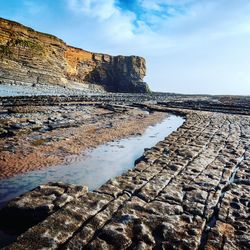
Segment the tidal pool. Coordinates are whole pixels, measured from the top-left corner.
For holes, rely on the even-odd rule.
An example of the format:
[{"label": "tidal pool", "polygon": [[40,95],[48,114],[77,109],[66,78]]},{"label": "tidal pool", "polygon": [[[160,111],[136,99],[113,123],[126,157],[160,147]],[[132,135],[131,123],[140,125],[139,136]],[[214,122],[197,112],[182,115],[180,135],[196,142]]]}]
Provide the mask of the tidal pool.
[{"label": "tidal pool", "polygon": [[170,115],[161,122],[147,128],[145,132],[141,135],[132,136],[128,138],[123,139],[106,143],[86,152],[86,150],[82,156],[75,156],[68,159],[67,164],[46,168],[41,170],[33,171],[22,174],[6,179],[0,181],[0,208],[9,200],[42,184],[49,182],[61,182],[88,186],[90,191],[91,190],[98,188],[108,180],[125,172],[129,169],[133,168],[135,160],[142,156],[145,148],[149,148],[153,146],[158,142],[163,139],[183,124],[184,118],[173,115]]}]

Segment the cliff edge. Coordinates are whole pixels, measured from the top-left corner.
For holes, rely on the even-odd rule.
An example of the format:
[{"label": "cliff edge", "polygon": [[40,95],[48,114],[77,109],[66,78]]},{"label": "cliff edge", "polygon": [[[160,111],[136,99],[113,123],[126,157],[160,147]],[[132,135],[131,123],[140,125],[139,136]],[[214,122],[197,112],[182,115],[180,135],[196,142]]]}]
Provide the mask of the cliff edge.
[{"label": "cliff edge", "polygon": [[60,39],[54,36],[36,31],[19,23],[0,18],[0,81],[5,82],[22,82],[36,84],[50,84],[68,86],[75,84],[81,85],[91,89],[98,89],[113,92],[130,92],[145,93],[150,91],[147,84],[143,80],[146,73],[145,59],[137,56],[111,56],[106,54],[94,53],[70,46]]}]

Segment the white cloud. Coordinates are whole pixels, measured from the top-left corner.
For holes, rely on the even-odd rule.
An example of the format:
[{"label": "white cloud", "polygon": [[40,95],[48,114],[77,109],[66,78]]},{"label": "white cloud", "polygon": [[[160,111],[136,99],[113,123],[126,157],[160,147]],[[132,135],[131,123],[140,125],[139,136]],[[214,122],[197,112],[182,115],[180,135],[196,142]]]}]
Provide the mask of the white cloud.
[{"label": "white cloud", "polygon": [[95,30],[90,31],[95,33],[99,32],[100,35],[104,35],[106,38],[109,37],[114,41],[120,41],[126,39],[130,39],[133,37],[133,33],[134,27],[133,23],[135,20],[135,14],[131,12],[122,12],[115,4],[115,0],[68,0],[68,3],[71,10],[85,18],[91,19],[96,25]]},{"label": "white cloud", "polygon": [[129,55],[133,54],[145,57],[147,61],[148,75],[146,79],[149,83],[153,90],[189,93],[213,93],[250,94],[250,76],[249,72],[250,64],[250,1],[246,0],[137,0],[137,4],[141,9],[140,13],[133,12],[136,8],[129,10],[118,7],[117,0],[75,0],[53,1],[54,4],[63,3],[63,17],[62,12],[52,9],[49,1],[39,1],[23,0],[23,11],[18,13],[19,17],[14,19],[39,30],[57,35],[69,44],[93,51],[107,53],[115,55],[120,54]]},{"label": "white cloud", "polygon": [[102,20],[106,20],[110,18],[115,15],[120,14],[118,13],[119,11],[115,8],[114,1],[115,0],[69,0],[69,5],[73,11],[81,12],[87,15],[91,15],[92,17],[96,17],[101,19]]},{"label": "white cloud", "polygon": [[160,3],[159,1],[147,0],[140,0],[139,2],[141,6],[142,7],[146,9],[152,10],[154,11],[158,11],[162,10],[162,6],[161,8]]}]

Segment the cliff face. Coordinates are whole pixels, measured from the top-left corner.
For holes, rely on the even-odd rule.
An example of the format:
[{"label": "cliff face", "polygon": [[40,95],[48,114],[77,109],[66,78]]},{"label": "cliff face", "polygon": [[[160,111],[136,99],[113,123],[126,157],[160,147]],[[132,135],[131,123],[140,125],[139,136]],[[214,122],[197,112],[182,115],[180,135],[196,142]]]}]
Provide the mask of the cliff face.
[{"label": "cliff face", "polygon": [[112,56],[104,54],[88,52],[81,49],[69,46],[59,38],[48,34],[41,33],[17,23],[0,18],[0,80],[5,81],[13,80],[19,82],[54,84],[67,86],[73,83],[79,83],[86,87],[103,89],[107,91],[118,92],[139,92],[143,93],[149,91],[148,85],[142,81],[146,73],[145,61],[144,58],[136,56]]}]

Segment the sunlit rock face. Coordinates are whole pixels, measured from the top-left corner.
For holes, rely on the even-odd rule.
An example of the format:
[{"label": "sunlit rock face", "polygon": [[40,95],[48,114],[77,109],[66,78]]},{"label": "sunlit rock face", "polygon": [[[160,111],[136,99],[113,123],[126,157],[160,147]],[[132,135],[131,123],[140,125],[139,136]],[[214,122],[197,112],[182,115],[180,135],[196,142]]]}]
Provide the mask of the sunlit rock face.
[{"label": "sunlit rock face", "polygon": [[94,53],[70,46],[60,39],[52,35],[41,33],[15,22],[0,18],[0,80],[3,82],[25,82],[35,84],[51,84],[67,86],[74,84],[79,84],[89,88],[115,92],[138,92],[142,93],[149,92],[148,85],[142,81],[146,73],[145,59],[137,56],[111,56],[106,54]]}]

